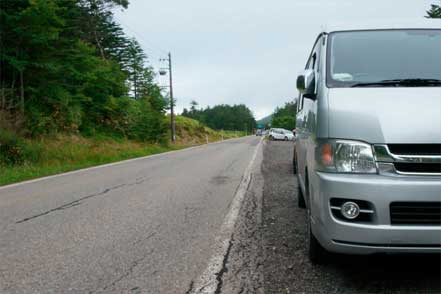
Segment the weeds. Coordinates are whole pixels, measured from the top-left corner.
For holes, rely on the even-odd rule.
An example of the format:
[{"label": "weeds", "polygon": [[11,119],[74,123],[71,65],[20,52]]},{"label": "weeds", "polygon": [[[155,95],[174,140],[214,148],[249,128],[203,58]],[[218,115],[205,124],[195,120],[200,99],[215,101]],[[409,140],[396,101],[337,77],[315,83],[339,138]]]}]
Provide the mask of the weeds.
[{"label": "weeds", "polygon": [[0,185],[4,185],[25,180],[36,178],[117,161],[150,155],[206,143],[207,139],[211,142],[243,136],[244,132],[220,131],[215,131],[194,120],[177,115],[176,119],[177,141],[176,145],[146,143],[129,140],[120,136],[116,137],[100,134],[87,137],[76,135],[62,135],[48,136],[31,139],[25,139],[11,132],[0,130]]}]

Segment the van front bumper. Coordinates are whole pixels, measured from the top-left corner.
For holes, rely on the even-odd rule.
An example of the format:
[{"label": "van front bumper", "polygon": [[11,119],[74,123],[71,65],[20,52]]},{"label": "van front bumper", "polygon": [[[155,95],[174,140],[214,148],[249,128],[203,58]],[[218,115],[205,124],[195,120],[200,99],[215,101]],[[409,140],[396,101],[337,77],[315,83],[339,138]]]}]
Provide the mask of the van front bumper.
[{"label": "van front bumper", "polygon": [[[441,253],[441,225],[399,225],[391,224],[390,211],[390,203],[395,202],[441,202],[441,177],[405,176],[396,176],[335,174],[316,172],[312,180],[311,191],[312,232],[324,248],[333,252],[356,254],[368,254],[393,252],[400,253],[404,252],[415,253]],[[341,220],[333,216],[330,206],[330,198],[340,198],[369,201],[372,205],[374,212],[373,220],[366,223],[359,223]]]}]

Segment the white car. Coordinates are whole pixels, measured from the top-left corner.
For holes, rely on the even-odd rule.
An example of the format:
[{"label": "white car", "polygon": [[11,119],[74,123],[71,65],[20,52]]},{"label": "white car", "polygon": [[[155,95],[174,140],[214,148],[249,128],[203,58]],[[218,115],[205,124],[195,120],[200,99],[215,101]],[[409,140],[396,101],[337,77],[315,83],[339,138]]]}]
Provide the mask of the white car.
[{"label": "white car", "polygon": [[276,140],[293,141],[295,137],[294,135],[291,131],[279,128],[271,128],[269,132],[269,139],[272,140]]}]

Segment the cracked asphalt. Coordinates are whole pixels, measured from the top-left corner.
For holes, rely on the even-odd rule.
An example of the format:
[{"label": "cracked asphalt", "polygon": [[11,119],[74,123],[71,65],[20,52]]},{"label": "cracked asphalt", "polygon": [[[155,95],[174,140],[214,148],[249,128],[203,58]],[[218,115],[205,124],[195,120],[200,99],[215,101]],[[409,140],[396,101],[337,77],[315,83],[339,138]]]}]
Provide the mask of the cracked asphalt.
[{"label": "cracked asphalt", "polygon": [[244,201],[233,238],[233,244],[227,267],[224,284],[225,293],[333,293],[337,294],[368,293],[441,293],[441,255],[394,255],[360,256],[333,255],[330,263],[324,266],[314,265],[310,263],[305,253],[305,210],[297,208],[297,183],[292,171],[291,161],[293,149],[292,142],[281,142],[267,141],[263,146],[263,159],[260,170],[253,174],[253,185]]},{"label": "cracked asphalt", "polygon": [[11,187],[0,188],[0,293],[184,293],[205,266],[212,253],[212,245],[244,172],[260,139],[256,137],[247,137],[104,167]]},{"label": "cracked asphalt", "polygon": [[[248,137],[119,164],[7,188],[0,188],[0,293],[193,293],[196,280],[204,270],[213,253],[213,244],[260,138]],[[335,255],[327,266],[311,265],[305,253],[305,211],[297,207],[296,181],[291,166],[292,142],[265,141],[259,151],[251,171],[251,177],[221,269],[216,275],[217,287],[214,293],[306,293],[441,293],[441,256],[402,255],[356,256]]]}]

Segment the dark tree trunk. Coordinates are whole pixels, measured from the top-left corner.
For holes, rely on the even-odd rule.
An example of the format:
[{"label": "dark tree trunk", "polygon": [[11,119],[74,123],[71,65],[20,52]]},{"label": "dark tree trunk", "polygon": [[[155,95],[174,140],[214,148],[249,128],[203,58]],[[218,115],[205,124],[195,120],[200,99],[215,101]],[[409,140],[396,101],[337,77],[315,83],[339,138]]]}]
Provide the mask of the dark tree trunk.
[{"label": "dark tree trunk", "polygon": [[25,100],[24,93],[24,83],[23,70],[20,70],[19,75],[20,73],[20,110],[22,115],[24,115]]}]

